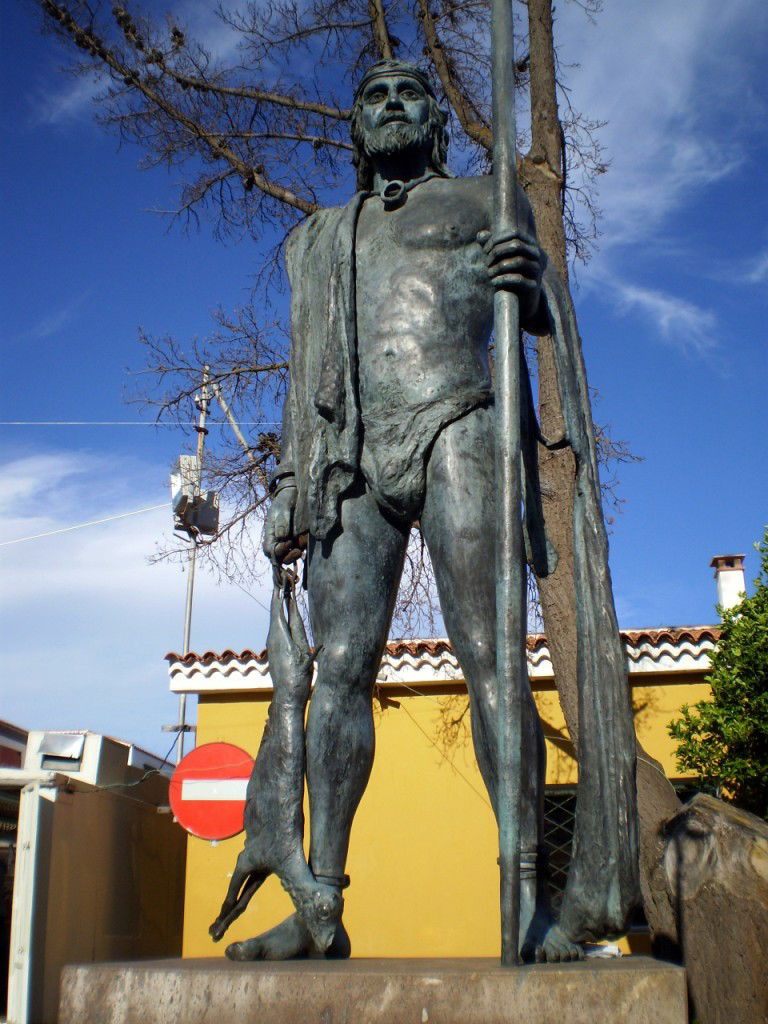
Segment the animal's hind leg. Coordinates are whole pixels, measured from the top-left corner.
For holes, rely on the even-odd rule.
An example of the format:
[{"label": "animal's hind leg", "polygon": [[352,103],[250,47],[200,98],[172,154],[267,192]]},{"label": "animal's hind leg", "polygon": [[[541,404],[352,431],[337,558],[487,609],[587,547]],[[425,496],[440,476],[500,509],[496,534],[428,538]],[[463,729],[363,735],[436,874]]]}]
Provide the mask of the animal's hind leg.
[{"label": "animal's hind leg", "polygon": [[[307,771],[310,807],[312,871],[322,879],[295,886],[298,894],[308,896],[311,904],[263,934],[228,946],[226,956],[233,960],[271,960],[299,958],[323,952],[328,957],[347,958],[351,946],[338,912],[313,916],[324,889],[335,889],[340,896],[352,818],[368,778],[373,752],[372,689],[387,634],[409,532],[405,526],[395,524],[381,512],[370,493],[360,491],[342,502],[342,530],[327,542],[310,541],[308,576],[309,601],[315,639],[319,647],[317,683],[310,704],[307,732]],[[281,865],[279,876],[286,886],[303,873],[303,851],[296,849],[290,863]],[[327,941],[315,941],[307,920],[321,939],[324,929],[334,929]]]},{"label": "animal's hind leg", "polygon": [[230,924],[242,914],[253,896],[263,883],[270,872],[259,869],[254,871],[247,847],[239,854],[230,884],[217,919],[213,922],[209,929],[209,933],[215,941],[220,941]]}]

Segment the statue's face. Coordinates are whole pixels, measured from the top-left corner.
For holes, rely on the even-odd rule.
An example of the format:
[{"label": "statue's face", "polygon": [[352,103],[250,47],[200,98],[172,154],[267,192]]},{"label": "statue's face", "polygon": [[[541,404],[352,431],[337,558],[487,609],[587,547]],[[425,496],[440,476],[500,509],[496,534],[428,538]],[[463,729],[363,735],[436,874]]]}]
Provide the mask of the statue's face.
[{"label": "statue's face", "polygon": [[402,75],[394,75],[390,77],[379,78],[368,84],[363,95],[363,126],[366,132],[381,128],[387,124],[396,123],[422,126],[427,122],[429,114],[428,96],[420,83],[415,79]]},{"label": "statue's face", "polygon": [[362,97],[362,122],[366,148],[371,154],[379,152],[390,153],[418,144],[427,137],[425,130],[429,120],[429,99],[427,93],[418,81],[406,75],[394,75],[376,79],[367,85]]}]

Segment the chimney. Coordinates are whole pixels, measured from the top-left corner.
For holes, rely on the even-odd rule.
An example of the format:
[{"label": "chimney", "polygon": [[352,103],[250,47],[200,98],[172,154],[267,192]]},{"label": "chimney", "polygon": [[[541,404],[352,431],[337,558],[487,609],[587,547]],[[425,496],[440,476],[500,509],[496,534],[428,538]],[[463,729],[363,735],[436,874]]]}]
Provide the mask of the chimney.
[{"label": "chimney", "polygon": [[717,581],[717,603],[725,609],[729,609],[740,603],[745,592],[744,554],[715,555],[710,563],[715,571],[714,575]]}]

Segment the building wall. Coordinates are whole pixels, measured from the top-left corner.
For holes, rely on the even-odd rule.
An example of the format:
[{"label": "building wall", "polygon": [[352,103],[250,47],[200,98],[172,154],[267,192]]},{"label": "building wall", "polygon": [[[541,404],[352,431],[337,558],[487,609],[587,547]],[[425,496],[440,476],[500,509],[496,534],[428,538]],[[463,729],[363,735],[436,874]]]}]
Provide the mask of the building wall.
[{"label": "building wall", "polygon": [[[497,836],[493,815],[474,759],[464,683],[446,682],[428,688],[388,687],[374,706],[377,751],[372,775],[354,823],[347,869],[352,882],[346,893],[345,923],[351,936],[354,956],[498,956],[499,943]],[[189,837],[183,953],[187,958],[223,954],[226,943],[259,934],[292,912],[291,902],[274,877],[269,879],[218,947],[210,939],[206,930],[217,914],[243,841],[243,835],[217,844]],[[677,673],[664,676],[645,675],[631,690],[638,734],[647,751],[659,760],[670,777],[677,777],[672,744],[665,729],[682,704],[702,699],[710,693],[701,673]],[[197,744],[227,741],[256,754],[266,718],[270,693],[203,694],[199,696]],[[572,786],[577,780],[576,763],[553,685],[544,681],[533,688],[547,739],[547,785]]]},{"label": "building wall", "polygon": [[[36,883],[31,937],[32,977],[28,1015],[20,1018],[35,1024],[54,1024],[58,1015],[59,976],[63,965],[70,963],[179,955],[181,936],[185,841],[169,815],[158,814],[157,807],[105,789],[78,787],[67,791],[48,788],[41,799],[26,790],[21,799],[37,801],[37,848],[34,864],[28,865]],[[20,878],[23,858],[32,855],[22,848],[19,853]]]}]

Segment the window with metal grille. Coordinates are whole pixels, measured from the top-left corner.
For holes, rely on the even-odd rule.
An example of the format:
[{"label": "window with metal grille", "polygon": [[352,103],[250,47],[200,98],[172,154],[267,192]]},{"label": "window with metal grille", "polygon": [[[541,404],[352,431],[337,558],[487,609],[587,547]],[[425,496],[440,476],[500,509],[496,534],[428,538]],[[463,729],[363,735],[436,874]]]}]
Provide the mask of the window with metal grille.
[{"label": "window with metal grille", "polygon": [[550,895],[553,911],[557,914],[560,909],[567,879],[568,868],[570,864],[576,805],[576,787],[553,787],[545,788],[544,805],[544,844],[549,864],[549,877]]},{"label": "window with metal grille", "polygon": [[[551,904],[555,915],[559,914],[565,889],[570,861],[575,819],[577,788],[553,786],[545,788],[544,805],[544,844],[549,862],[549,883]],[[629,931],[647,931],[647,923],[642,907],[637,907],[633,913]],[[684,783],[679,783],[676,788],[681,799],[690,798],[691,792]]]}]

